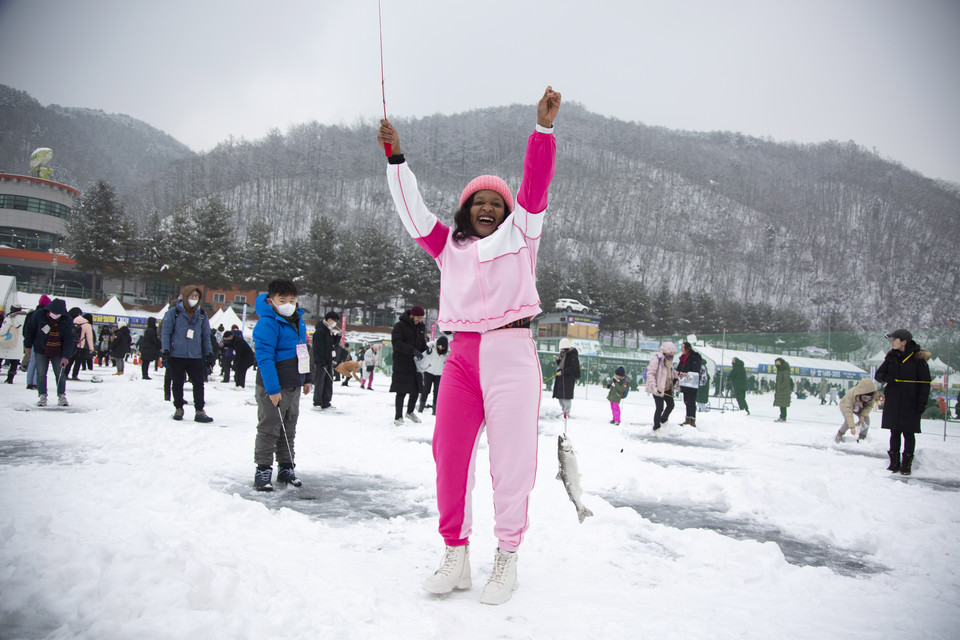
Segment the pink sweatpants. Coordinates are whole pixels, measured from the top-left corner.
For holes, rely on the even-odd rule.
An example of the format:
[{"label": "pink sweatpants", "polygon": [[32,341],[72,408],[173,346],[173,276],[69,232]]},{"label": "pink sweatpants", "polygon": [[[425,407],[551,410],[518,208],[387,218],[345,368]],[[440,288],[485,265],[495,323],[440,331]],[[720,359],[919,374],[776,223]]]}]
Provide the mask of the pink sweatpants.
[{"label": "pink sweatpants", "polygon": [[610,402],[613,420],[613,421],[619,423],[621,420],[621,414],[620,403],[612,401]]},{"label": "pink sweatpants", "polygon": [[516,551],[528,526],[528,499],[534,485],[537,465],[538,423],[542,378],[539,362],[530,329],[498,329],[483,334],[459,331],[450,345],[450,352],[441,378],[433,443],[433,451],[437,472],[437,497],[440,516],[439,531],[448,547],[467,545],[472,525],[471,493],[475,482],[475,459],[481,432],[486,428],[492,478],[495,521],[494,531],[502,551]]}]

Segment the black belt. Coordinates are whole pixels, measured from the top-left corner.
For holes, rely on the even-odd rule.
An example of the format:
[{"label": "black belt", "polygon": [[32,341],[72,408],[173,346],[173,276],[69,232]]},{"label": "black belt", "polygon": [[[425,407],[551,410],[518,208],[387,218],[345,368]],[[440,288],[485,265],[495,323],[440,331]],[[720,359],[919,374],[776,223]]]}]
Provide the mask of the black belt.
[{"label": "black belt", "polygon": [[529,328],[531,324],[531,317],[516,320],[496,328],[492,330],[515,328]]}]

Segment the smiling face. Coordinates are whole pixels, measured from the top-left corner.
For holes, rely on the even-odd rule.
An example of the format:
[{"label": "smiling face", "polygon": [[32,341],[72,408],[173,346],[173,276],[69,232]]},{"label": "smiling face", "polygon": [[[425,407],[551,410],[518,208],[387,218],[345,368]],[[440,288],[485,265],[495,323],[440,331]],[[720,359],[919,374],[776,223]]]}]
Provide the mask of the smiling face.
[{"label": "smiling face", "polygon": [[474,233],[481,238],[491,235],[505,219],[507,211],[503,197],[495,191],[486,189],[474,194],[472,204],[470,208],[470,220]]}]

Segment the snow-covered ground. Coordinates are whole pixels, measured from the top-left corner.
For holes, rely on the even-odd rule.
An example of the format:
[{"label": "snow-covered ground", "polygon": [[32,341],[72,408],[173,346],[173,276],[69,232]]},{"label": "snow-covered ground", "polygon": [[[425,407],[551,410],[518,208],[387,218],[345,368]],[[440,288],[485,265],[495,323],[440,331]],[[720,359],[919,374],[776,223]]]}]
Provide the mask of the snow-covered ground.
[{"label": "snow-covered ground", "polygon": [[260,495],[252,490],[256,410],[252,387],[242,392],[219,382],[206,385],[210,425],[171,421],[172,406],[162,400],[161,374],[148,381],[128,376],[116,377],[102,367],[103,384],[91,384],[89,371],[68,385],[69,409],[36,409],[21,372],[13,385],[0,385],[0,638],[298,638],[813,638],[953,639],[960,635],[960,428],[944,441],[942,422],[925,421],[911,478],[885,472],[887,435],[876,426],[866,442],[833,443],[840,412],[813,399],[794,401],[787,424],[775,424],[771,396],[749,396],[752,412],[700,413],[697,430],[679,427],[682,405],[659,435],[651,433],[652,402],[641,390],[626,398],[622,426],[612,426],[604,389],[580,387],[567,428],[578,453],[585,503],[596,514],[580,525],[557,472],[558,404],[544,392],[537,485],[531,498],[531,526],[519,555],[520,588],[509,602],[496,608],[478,603],[479,593],[491,568],[495,544],[486,448],[479,457],[472,550],[474,589],[436,598],[419,587],[437,565],[443,548],[436,527],[431,447],[432,416],[395,428],[389,379],[378,376],[374,392],[335,385],[334,411],[316,412],[304,398],[297,439],[297,463],[304,487]]}]

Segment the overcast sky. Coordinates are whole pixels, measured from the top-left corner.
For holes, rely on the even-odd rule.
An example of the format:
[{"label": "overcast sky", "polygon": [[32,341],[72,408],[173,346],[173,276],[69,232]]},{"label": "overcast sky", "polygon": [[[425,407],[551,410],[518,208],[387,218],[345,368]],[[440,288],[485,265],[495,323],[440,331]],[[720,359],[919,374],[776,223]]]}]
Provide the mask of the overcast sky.
[{"label": "overcast sky", "polygon": [[[528,1],[382,0],[387,109],[390,116],[453,114],[481,107],[536,102],[547,84],[594,112],[626,120],[683,130],[729,130],[786,141],[852,140],[925,175],[960,182],[960,0],[628,0]],[[195,150],[207,150],[230,136],[255,140],[271,129],[314,120],[330,124],[376,121],[382,111],[377,0],[165,0],[159,3],[122,0],[0,0],[0,83],[26,91],[43,104],[93,108],[130,115],[166,132]]]}]

